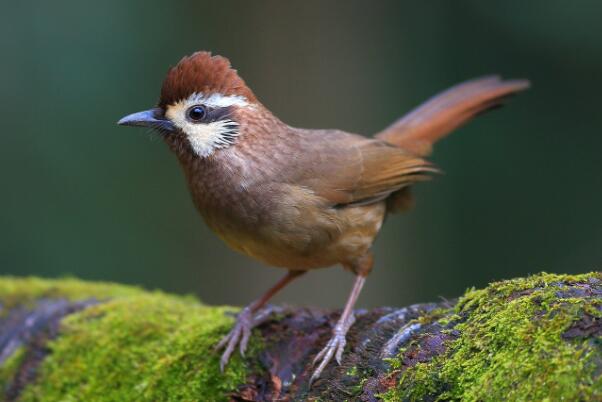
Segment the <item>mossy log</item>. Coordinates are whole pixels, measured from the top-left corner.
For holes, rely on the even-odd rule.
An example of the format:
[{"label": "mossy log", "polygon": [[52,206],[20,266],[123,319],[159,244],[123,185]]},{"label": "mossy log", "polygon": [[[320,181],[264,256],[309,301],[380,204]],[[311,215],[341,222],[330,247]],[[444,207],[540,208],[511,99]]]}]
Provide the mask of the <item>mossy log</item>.
[{"label": "mossy log", "polygon": [[340,367],[333,363],[310,389],[311,359],[330,337],[330,329],[339,313],[308,308],[281,308],[257,330],[246,358],[235,356],[223,374],[219,370],[219,353],[213,352],[213,345],[230,327],[235,308],[205,306],[194,298],[170,295],[114,284],[84,282],[72,279],[0,278],[0,398],[5,401],[203,401],[308,400],[319,401],[430,400],[509,401],[543,400],[589,401],[602,399],[602,274],[594,273],[572,276],[541,273],[527,278],[498,282],[480,290],[470,290],[457,300],[395,308],[382,308],[356,311],[357,320],[348,337],[347,352]]}]

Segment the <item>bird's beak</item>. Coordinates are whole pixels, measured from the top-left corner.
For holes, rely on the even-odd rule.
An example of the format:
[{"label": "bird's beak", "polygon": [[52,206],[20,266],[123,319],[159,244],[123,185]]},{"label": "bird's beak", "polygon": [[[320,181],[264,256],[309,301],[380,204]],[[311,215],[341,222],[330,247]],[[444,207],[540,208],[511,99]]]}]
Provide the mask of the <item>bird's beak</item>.
[{"label": "bird's beak", "polygon": [[172,132],[175,130],[173,123],[165,117],[161,108],[155,108],[131,114],[124,117],[117,122],[118,125],[129,126],[134,126],[155,128],[163,131]]}]

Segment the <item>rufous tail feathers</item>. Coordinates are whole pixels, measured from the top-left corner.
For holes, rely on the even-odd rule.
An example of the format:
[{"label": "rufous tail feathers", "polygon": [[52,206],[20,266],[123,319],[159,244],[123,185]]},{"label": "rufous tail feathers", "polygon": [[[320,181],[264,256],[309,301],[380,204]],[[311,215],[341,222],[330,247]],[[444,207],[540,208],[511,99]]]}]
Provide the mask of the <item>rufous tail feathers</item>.
[{"label": "rufous tail feathers", "polygon": [[511,80],[503,81],[499,76],[486,76],[459,84],[435,96],[413,110],[374,137],[388,142],[416,155],[423,156],[430,154],[434,143],[474,117],[483,112],[501,105],[507,97],[528,88],[530,84],[528,80]]}]

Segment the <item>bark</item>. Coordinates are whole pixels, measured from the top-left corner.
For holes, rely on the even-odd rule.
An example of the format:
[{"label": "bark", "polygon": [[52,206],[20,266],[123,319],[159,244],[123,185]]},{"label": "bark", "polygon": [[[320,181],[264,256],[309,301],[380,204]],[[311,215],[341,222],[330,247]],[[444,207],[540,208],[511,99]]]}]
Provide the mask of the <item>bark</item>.
[{"label": "bark", "polygon": [[[194,323],[181,338],[170,335],[197,318],[200,310],[209,315],[204,321],[219,320],[225,313],[179,297],[107,285],[73,290],[74,282],[36,280],[35,290],[28,294],[31,279],[0,278],[0,391],[5,401],[104,400],[226,400],[249,401],[291,400],[349,401],[402,400],[495,400],[502,394],[506,400],[544,399],[599,400],[602,396],[602,277],[598,272],[576,276],[541,274],[527,278],[495,283],[485,289],[471,291],[457,300],[395,308],[387,307],[355,311],[356,321],[348,336],[347,352],[342,365],[330,364],[318,381],[309,386],[312,358],[327,341],[339,312],[308,308],[276,307],[272,317],[258,328],[254,337],[253,351],[240,365],[236,375],[216,371],[218,357],[209,347],[189,345],[211,335],[210,345],[227,330],[231,319],[203,333]],[[110,361],[103,353],[114,339],[126,357],[113,356]],[[111,392],[95,394],[91,386],[92,378],[95,384],[104,381]],[[134,317],[118,321],[121,307],[125,313],[135,310]],[[137,350],[145,347],[157,356],[149,359]],[[143,371],[122,367],[141,367],[159,361],[158,365]],[[106,325],[99,335],[86,337],[86,331],[98,331],[99,325]],[[140,339],[140,343],[123,341],[125,335]],[[114,372],[121,379],[117,383],[109,375]],[[94,378],[102,372],[110,374],[103,378]],[[127,376],[139,376],[129,383]]]}]

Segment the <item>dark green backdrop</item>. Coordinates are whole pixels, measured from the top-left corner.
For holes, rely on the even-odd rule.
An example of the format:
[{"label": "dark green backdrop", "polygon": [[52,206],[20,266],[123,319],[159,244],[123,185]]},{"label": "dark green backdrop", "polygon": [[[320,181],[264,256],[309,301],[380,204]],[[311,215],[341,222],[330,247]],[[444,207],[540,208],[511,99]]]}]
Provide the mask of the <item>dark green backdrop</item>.
[{"label": "dark green backdrop", "polygon": [[[154,105],[164,73],[184,55],[203,48],[227,56],[264,103],[289,124],[310,127],[334,127],[371,135],[432,94],[464,79],[490,73],[532,79],[533,90],[514,99],[508,107],[479,119],[439,144],[432,159],[448,173],[417,188],[418,207],[411,213],[389,219],[376,244],[376,266],[358,305],[400,305],[458,295],[467,287],[485,285],[488,281],[541,271],[580,272],[600,268],[602,260],[602,157],[602,34],[600,1],[507,1],[346,2],[155,1],[37,1],[3,1],[0,14],[0,88],[1,92],[0,199],[0,274],[59,276],[126,282],[177,292],[195,293],[210,303],[246,304],[281,274],[231,252],[204,225],[193,208],[175,159],[158,139],[148,133],[115,126],[121,115]],[[342,305],[351,283],[351,276],[337,268],[307,275],[278,298],[297,304]]]}]

